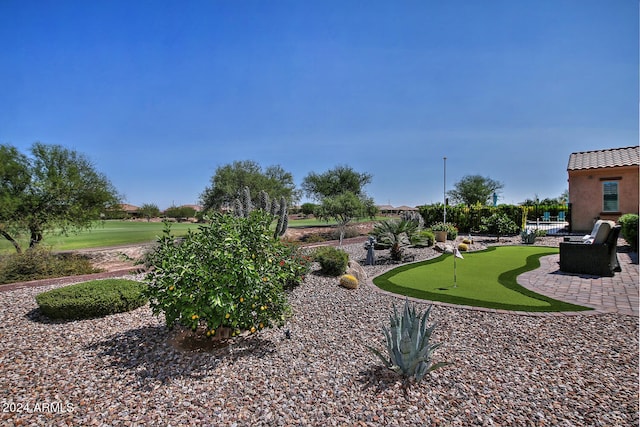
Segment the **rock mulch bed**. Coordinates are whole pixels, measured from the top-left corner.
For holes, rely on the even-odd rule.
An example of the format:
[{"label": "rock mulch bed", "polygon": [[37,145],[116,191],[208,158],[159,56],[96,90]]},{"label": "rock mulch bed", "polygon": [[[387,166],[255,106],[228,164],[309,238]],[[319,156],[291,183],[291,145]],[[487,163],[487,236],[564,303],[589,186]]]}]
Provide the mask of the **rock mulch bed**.
[{"label": "rock mulch bed", "polygon": [[[188,351],[175,346],[175,337],[164,328],[162,320],[152,316],[148,307],[104,318],[70,322],[51,322],[39,316],[33,296],[57,285],[0,292],[0,425],[108,425],[349,426],[489,425],[618,426],[638,425],[638,317],[618,315],[543,317],[501,314],[434,305],[431,319],[439,323],[434,339],[444,343],[435,353],[435,360],[452,362],[403,394],[401,380],[386,370],[364,346],[368,343],[382,349],[382,325],[386,324],[393,304],[402,304],[402,300],[379,293],[367,285],[351,291],[338,286],[337,280],[315,273],[289,295],[294,314],[283,328],[267,330],[228,346],[207,351]],[[344,246],[357,259],[366,256],[361,244]],[[434,257],[433,249],[416,250],[416,258]],[[389,266],[365,267],[371,275]]]}]

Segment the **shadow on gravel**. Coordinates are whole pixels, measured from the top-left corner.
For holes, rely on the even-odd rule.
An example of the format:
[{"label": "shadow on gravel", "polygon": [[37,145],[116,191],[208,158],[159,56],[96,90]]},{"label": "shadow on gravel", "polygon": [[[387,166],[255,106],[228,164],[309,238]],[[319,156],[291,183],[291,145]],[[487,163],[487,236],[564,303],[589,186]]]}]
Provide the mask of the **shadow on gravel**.
[{"label": "shadow on gravel", "polygon": [[402,377],[398,375],[386,368],[381,366],[373,366],[366,370],[360,371],[360,375],[357,380],[362,384],[362,390],[375,389],[376,393],[380,393],[385,391],[390,388],[396,388],[398,385],[403,383]]},{"label": "shadow on gravel", "polygon": [[26,313],[25,316],[28,320],[36,323],[47,324],[64,324],[68,323],[77,322],[77,319],[52,319],[46,316],[41,312],[39,308],[34,308],[34,309]]},{"label": "shadow on gravel", "polygon": [[135,374],[143,384],[143,389],[152,387],[152,383],[158,381],[165,383],[177,378],[203,378],[215,375],[214,371],[220,363],[232,363],[247,356],[260,357],[267,353],[275,351],[275,346],[272,342],[255,337],[237,339],[225,346],[215,346],[209,349],[200,349],[194,350],[181,348],[177,348],[172,340],[172,333],[163,326],[157,326],[129,330],[116,335],[109,339],[89,345],[85,348],[91,351],[108,366],[126,374]]}]

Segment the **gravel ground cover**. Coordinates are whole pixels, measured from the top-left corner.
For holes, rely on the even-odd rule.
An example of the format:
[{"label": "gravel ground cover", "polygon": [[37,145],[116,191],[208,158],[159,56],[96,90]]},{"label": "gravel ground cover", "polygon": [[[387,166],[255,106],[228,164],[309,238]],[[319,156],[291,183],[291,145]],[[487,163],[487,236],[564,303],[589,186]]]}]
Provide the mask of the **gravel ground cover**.
[{"label": "gravel ground cover", "polygon": [[[104,318],[69,322],[51,322],[38,315],[35,294],[59,285],[0,292],[0,425],[113,426],[157,425],[256,426],[467,426],[471,425],[538,426],[638,426],[638,317],[620,315],[534,316],[495,313],[435,305],[430,319],[439,323],[434,339],[444,343],[435,353],[435,360],[452,362],[404,392],[399,378],[384,368],[364,345],[383,346],[382,326],[387,323],[392,304],[402,305],[402,300],[376,291],[371,285],[349,290],[337,286],[337,279],[318,275],[316,265],[303,284],[290,293],[293,315],[283,328],[267,330],[224,347],[194,352],[180,347],[180,334],[168,332],[159,318],[152,316],[148,307]],[[356,260],[365,257],[362,243],[344,246]],[[417,260],[437,256],[432,249],[414,250]],[[388,265],[366,267],[370,276],[388,269]]]}]

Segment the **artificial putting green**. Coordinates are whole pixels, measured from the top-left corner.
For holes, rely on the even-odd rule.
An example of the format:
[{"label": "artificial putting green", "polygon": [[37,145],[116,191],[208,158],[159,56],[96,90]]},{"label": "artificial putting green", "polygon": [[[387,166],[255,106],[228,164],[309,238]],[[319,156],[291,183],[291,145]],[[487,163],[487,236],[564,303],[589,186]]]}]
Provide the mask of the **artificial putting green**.
[{"label": "artificial putting green", "polygon": [[519,285],[516,280],[517,276],[540,266],[539,257],[559,253],[557,248],[534,246],[505,246],[493,247],[477,252],[463,253],[464,259],[455,259],[455,270],[456,286],[454,286],[454,257],[450,254],[426,261],[401,266],[373,279],[373,283],[380,288],[394,293],[432,301],[437,301],[455,304],[518,311],[543,312],[591,310],[589,308],[560,301],[538,294]]}]

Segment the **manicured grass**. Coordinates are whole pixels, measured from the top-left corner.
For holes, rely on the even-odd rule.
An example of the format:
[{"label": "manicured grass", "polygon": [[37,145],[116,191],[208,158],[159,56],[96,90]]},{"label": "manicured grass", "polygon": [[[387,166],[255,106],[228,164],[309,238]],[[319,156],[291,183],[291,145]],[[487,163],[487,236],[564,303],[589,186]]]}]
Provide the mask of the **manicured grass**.
[{"label": "manicured grass", "polygon": [[[42,243],[46,247],[56,251],[121,245],[152,242],[163,233],[164,224],[159,222],[148,222],[110,220],[97,222],[94,228],[76,233],[71,233],[67,236],[63,236],[50,234],[46,235]],[[187,223],[172,223],[172,233],[178,236],[186,234],[188,229],[197,230],[197,224]],[[0,238],[0,253],[11,253],[16,251],[5,238]],[[28,247],[28,239],[19,239],[24,248]]]},{"label": "manicured grass", "polygon": [[457,287],[454,287],[454,256],[444,255],[431,260],[399,267],[377,277],[373,281],[376,286],[391,292],[427,300],[456,304],[507,310],[542,312],[591,310],[589,308],[559,301],[533,292],[519,285],[516,281],[518,274],[540,267],[539,258],[543,256],[558,253],[558,249],[533,246],[507,246],[503,247],[493,247],[480,252],[463,253],[464,259],[456,259],[456,267]]},{"label": "manicured grass", "polygon": [[[334,226],[338,224],[334,221],[325,221],[314,218],[310,219],[297,219],[289,221],[288,226],[292,228],[301,227],[313,227]],[[356,219],[350,222],[350,224],[366,222],[378,221],[385,220],[389,219],[389,217],[378,216],[373,219],[369,218]]]},{"label": "manicured grass", "polygon": [[[95,228],[77,233],[71,233],[67,236],[52,234],[45,235],[42,245],[55,251],[72,250],[152,242],[163,232],[164,224],[160,222],[149,222],[114,220],[96,222]],[[293,220],[288,223],[290,228],[301,227],[336,226],[335,222],[327,222],[316,219],[304,219],[302,220]],[[172,223],[171,232],[177,236],[185,235],[189,229],[197,232],[198,224],[188,223]],[[5,239],[0,236],[0,254],[14,253],[16,249]],[[18,239],[23,248],[28,248],[28,236],[23,236]],[[354,223],[373,221],[367,218],[354,221]]]}]

